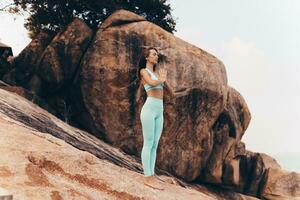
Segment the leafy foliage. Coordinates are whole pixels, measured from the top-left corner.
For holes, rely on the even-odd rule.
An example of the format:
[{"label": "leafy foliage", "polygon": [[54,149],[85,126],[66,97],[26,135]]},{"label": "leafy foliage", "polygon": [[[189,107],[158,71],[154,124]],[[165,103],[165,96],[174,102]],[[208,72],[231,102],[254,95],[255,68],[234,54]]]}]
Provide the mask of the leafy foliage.
[{"label": "leafy foliage", "polygon": [[105,20],[110,14],[119,9],[125,9],[143,16],[148,20],[156,24],[169,32],[174,33],[176,23],[171,14],[171,7],[167,0],[14,0],[15,8],[21,9],[30,13],[30,15],[26,22],[25,27],[31,32],[29,37],[33,37],[41,31],[50,32],[56,32],[69,23],[70,23],[73,17],[78,17],[84,20],[94,31],[104,19]]}]

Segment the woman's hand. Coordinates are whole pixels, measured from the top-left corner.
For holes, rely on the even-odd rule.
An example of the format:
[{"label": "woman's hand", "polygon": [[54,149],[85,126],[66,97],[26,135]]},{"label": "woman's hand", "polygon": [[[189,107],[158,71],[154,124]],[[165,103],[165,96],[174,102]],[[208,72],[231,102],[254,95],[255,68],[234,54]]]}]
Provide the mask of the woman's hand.
[{"label": "woman's hand", "polygon": [[167,74],[167,70],[163,69],[160,69],[159,72],[159,78],[158,79],[163,82],[167,81],[166,80]]}]

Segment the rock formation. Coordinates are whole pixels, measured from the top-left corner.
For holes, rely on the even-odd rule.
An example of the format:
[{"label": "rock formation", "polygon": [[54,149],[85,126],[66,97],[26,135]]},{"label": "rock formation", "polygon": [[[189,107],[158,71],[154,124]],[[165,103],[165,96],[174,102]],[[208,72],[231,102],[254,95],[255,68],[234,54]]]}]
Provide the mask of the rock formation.
[{"label": "rock formation", "polygon": [[167,199],[171,200],[182,199],[196,200],[201,199],[211,200],[236,199],[255,200],[255,198],[220,189],[216,190],[196,184],[191,184],[177,178],[166,172],[157,170],[165,189],[162,191],[156,190],[144,185],[142,167],[140,161],[133,157],[125,154],[119,149],[107,144],[85,131],[72,127],[19,95],[0,89],[0,199],[4,199],[3,195],[7,196],[12,195],[14,200],[59,200],[63,199],[90,200],[98,200],[102,199],[113,200],[117,199],[128,200],[154,200]]},{"label": "rock formation", "polygon": [[170,94],[166,94],[165,105],[165,121],[163,133],[158,150],[157,163],[160,167],[188,180],[193,180],[200,175],[201,170],[205,167],[212,148],[212,139],[211,128],[224,109],[228,94],[227,81],[224,65],[218,59],[202,50],[176,37],[159,27],[145,20],[141,20],[140,16],[123,11],[126,18],[122,19],[118,13],[111,15],[98,30],[81,63],[81,75],[78,81],[80,85],[74,90],[81,91],[83,102],[86,112],[82,112],[83,117],[78,115],[79,121],[89,115],[92,126],[87,128],[115,146],[119,147],[129,154],[139,155],[142,144],[142,139],[140,119],[139,114],[145,99],[137,94],[145,94],[136,76],[138,67],[137,63],[141,54],[142,48],[153,46],[158,48],[160,53],[165,56],[164,66],[169,72],[167,83],[175,94],[175,98],[171,99]]},{"label": "rock formation", "polygon": [[[76,19],[51,40],[51,36],[39,35],[34,43],[39,45],[28,45],[16,60],[15,72],[21,69],[29,72],[22,77],[18,77],[11,71],[4,80],[17,80],[8,82],[13,85],[21,86],[26,88],[39,98],[44,99],[43,108],[51,110],[56,116],[72,125],[85,130],[91,133],[98,138],[132,156],[140,157],[143,141],[141,131],[140,112],[146,97],[144,89],[137,76],[138,64],[143,48],[156,47],[159,51],[161,61],[158,65],[158,69],[164,67],[168,72],[167,82],[171,91],[165,91],[164,100],[164,128],[158,147],[156,167],[186,181],[213,185],[257,197],[273,199],[280,198],[299,198],[299,174],[286,172],[270,157],[264,154],[248,151],[245,144],[241,140],[251,120],[251,115],[246,103],[241,94],[228,84],[225,66],[219,59],[204,50],[186,42],[155,25],[136,14],[123,10],[119,10],[114,13],[103,22],[95,34],[81,20]],[[274,186],[280,179],[288,180],[288,187]],[[40,55],[36,57],[31,56],[30,51]],[[1,87],[11,91],[12,86]]]}]

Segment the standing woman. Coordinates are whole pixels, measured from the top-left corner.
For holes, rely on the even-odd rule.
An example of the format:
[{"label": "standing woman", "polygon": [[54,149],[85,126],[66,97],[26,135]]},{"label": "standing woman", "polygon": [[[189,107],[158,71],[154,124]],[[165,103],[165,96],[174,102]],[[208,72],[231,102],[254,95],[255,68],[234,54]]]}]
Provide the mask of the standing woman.
[{"label": "standing woman", "polygon": [[155,177],[154,173],[157,149],[159,141],[163,128],[163,88],[165,84],[167,72],[165,69],[159,69],[159,73],[157,75],[158,52],[156,48],[152,47],[147,49],[145,53],[143,54],[139,63],[139,72],[138,70],[139,77],[145,89],[147,94],[147,98],[141,110],[140,117],[141,122],[142,126],[143,140],[143,146],[141,154],[141,159],[143,167],[145,179],[145,184],[149,186],[154,188],[163,190],[163,188]]}]

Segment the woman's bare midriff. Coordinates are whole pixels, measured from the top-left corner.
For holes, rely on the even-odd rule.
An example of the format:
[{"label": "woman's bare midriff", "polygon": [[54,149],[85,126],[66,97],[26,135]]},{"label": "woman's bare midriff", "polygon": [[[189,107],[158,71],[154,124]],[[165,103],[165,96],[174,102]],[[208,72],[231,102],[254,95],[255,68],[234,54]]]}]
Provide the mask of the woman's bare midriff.
[{"label": "woman's bare midriff", "polygon": [[[146,92],[147,94],[147,96],[155,97],[156,98],[163,99],[163,89],[155,88],[153,89],[151,89]],[[142,78],[142,84],[145,85],[146,83]]]},{"label": "woman's bare midriff", "polygon": [[155,97],[161,99],[163,99],[163,89],[151,89],[146,92],[148,96]]}]

